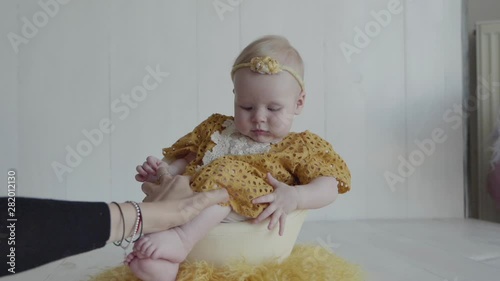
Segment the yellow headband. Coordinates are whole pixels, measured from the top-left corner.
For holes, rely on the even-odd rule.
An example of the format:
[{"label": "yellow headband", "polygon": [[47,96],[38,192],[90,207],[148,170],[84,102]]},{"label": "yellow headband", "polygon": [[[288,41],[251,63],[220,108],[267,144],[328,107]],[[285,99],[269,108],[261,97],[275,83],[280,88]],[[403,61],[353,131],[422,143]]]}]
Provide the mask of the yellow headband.
[{"label": "yellow headband", "polygon": [[233,66],[231,73],[232,78],[234,81],[234,74],[238,69],[249,67],[251,71],[256,72],[262,74],[276,74],[285,71],[289,72],[298,82],[302,90],[304,90],[304,83],[301,77],[291,68],[287,66],[281,65],[279,63],[276,59],[275,59],[268,56],[264,57],[255,57],[251,59],[249,63],[243,63]]}]

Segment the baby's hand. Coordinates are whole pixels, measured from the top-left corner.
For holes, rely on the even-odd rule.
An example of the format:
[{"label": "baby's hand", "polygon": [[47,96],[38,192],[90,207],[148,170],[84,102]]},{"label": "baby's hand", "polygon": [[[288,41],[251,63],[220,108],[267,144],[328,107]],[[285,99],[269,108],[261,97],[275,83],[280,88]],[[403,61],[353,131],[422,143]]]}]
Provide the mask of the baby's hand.
[{"label": "baby's hand", "polygon": [[156,173],[158,169],[158,168],[163,162],[159,159],[153,156],[148,156],[146,160],[142,165],[137,165],[136,170],[138,173],[135,177],[136,180],[140,182],[150,182],[154,183],[157,181],[157,177]]},{"label": "baby's hand", "polygon": [[298,205],[298,193],[296,188],[288,185],[275,179],[269,172],[267,176],[269,184],[273,186],[274,190],[272,194],[265,195],[257,198],[251,202],[255,204],[263,203],[267,203],[271,204],[254,220],[254,224],[260,222],[270,216],[272,216],[267,229],[271,230],[274,229],[278,220],[280,225],[279,231],[279,235],[282,236],[284,231],[285,223],[287,214],[297,209]]}]

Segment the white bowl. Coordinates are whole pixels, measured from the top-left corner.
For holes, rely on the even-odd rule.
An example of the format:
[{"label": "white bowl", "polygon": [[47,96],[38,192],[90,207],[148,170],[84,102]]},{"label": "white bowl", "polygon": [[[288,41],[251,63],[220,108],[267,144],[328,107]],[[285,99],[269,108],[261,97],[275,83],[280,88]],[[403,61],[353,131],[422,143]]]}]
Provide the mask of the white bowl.
[{"label": "white bowl", "polygon": [[271,231],[267,229],[269,219],[257,224],[252,224],[248,222],[222,223],[217,226],[208,233],[206,237],[196,244],[186,259],[189,261],[195,261],[204,260],[217,266],[222,266],[232,260],[245,258],[248,263],[253,264],[257,264],[269,258],[276,258],[280,261],[289,256],[295,244],[298,235],[307,214],[307,210],[298,210],[288,214],[283,237],[279,235],[279,224]]}]

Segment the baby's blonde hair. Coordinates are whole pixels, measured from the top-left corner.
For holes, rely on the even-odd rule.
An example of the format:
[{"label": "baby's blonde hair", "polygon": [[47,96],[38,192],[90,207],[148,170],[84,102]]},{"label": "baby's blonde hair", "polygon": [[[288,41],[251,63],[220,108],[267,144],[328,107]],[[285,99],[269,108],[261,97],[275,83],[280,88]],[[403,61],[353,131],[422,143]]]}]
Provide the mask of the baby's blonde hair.
[{"label": "baby's blonde hair", "polygon": [[233,66],[243,63],[248,63],[252,58],[269,56],[277,60],[280,64],[289,66],[304,80],[304,66],[302,58],[298,52],[289,42],[285,37],[276,35],[266,35],[252,42],[246,47],[242,51],[236,59]]}]

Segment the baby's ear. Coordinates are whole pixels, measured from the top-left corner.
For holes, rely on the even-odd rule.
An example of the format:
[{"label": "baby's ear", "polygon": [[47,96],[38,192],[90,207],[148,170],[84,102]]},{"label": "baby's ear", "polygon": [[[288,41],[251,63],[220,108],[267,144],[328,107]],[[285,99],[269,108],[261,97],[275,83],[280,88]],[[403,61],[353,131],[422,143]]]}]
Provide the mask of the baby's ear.
[{"label": "baby's ear", "polygon": [[299,95],[297,99],[296,104],[295,115],[299,115],[301,112],[303,108],[305,103],[306,93],[303,89]]}]

